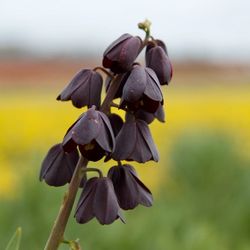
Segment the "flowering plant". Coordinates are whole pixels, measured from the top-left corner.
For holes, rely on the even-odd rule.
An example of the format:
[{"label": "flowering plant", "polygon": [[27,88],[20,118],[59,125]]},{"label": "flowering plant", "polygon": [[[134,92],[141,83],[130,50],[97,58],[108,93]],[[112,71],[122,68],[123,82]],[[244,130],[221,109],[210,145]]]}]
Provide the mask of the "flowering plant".
[{"label": "flowering plant", "polygon": [[[66,133],[62,141],[51,148],[43,161],[40,173],[40,180],[44,180],[50,186],[61,186],[69,183],[69,187],[45,248],[47,250],[56,250],[61,242],[68,243],[74,249],[81,249],[77,242],[66,241],[63,237],[67,222],[75,200],[78,189],[83,189],[75,211],[75,218],[78,223],[85,223],[95,217],[101,224],[110,224],[118,219],[124,222],[120,209],[126,210],[133,209],[140,204],[147,207],[151,206],[153,201],[152,194],[139,178],[133,166],[122,161],[134,161],[142,163],[152,160],[157,162],[159,158],[158,152],[150,132],[148,125],[156,119],[164,123],[165,118],[163,106],[164,102],[161,86],[169,83],[172,77],[172,68],[164,42],[153,38],[150,33],[150,22],[146,20],[137,26],[147,33],[143,41],[140,37],[127,34],[122,35],[105,50],[102,63],[104,67],[97,67],[93,69],[84,69],[78,72],[62,92],[58,95],[57,100],[64,101],[71,101],[76,108],[88,107],[87,111],[81,115]],[[103,158],[105,162],[113,159],[118,163],[110,168],[106,178],[100,169],[88,167],[88,161],[98,161]],[[146,67],[134,61],[146,46]],[[111,106],[126,111],[125,121],[119,116],[111,112]],[[105,99],[101,103],[101,94],[103,86],[103,77],[98,71],[106,73],[105,85],[107,93]],[[86,178],[89,171],[98,173],[98,177]],[[120,99],[119,105],[113,101],[118,98]]]}]

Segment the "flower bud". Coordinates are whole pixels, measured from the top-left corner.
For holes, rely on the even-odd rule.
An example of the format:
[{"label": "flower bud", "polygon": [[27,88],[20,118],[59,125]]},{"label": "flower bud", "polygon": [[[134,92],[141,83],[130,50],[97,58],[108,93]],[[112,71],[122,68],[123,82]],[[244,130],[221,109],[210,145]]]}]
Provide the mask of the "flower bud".
[{"label": "flower bud", "polygon": [[103,57],[103,67],[111,69],[112,72],[117,73],[122,73],[127,72],[131,68],[134,61],[140,52],[142,45],[142,40],[138,37],[131,36],[130,34],[123,34],[123,35],[113,42],[105,51]]}]

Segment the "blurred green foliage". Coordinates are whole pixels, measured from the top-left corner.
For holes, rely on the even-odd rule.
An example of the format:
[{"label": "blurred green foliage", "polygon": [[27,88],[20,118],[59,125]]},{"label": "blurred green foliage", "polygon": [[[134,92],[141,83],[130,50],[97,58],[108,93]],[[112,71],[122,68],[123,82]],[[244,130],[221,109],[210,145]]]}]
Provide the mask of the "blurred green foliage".
[{"label": "blurred green foliage", "polygon": [[[109,226],[100,226],[95,220],[83,226],[76,223],[72,217],[65,233],[68,239],[74,239],[79,238],[83,249],[96,249],[107,250],[114,249],[125,250],[129,249],[144,250],[164,250],[168,249],[175,250],[245,250],[250,249],[250,174],[249,163],[238,154],[233,141],[227,136],[217,133],[211,133],[207,132],[189,132],[181,136],[172,147],[171,160],[171,166],[166,173],[166,183],[161,186],[159,194],[155,198],[154,206],[149,209],[140,207],[133,211],[126,212],[126,226],[119,222]],[[52,188],[40,183],[35,178],[29,181],[24,180],[23,196],[13,201],[1,201],[0,212],[0,249],[7,245],[8,240],[19,225],[23,227],[23,235],[21,246],[21,250],[38,250],[43,249],[51,227],[57,213],[65,188]],[[62,245],[61,250],[69,248]],[[164,164],[163,155],[161,164]]]}]

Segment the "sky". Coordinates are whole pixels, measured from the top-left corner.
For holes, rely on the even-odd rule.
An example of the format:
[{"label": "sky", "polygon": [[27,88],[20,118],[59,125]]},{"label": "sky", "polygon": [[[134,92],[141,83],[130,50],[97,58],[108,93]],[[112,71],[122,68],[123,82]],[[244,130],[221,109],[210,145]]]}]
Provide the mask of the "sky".
[{"label": "sky", "polygon": [[137,23],[147,18],[152,22],[152,35],[165,41],[170,54],[177,58],[186,58],[190,57],[207,58],[214,60],[250,60],[250,32],[248,27],[250,23],[250,0],[244,0],[163,0],[139,1],[133,0],[122,1],[108,0],[104,1],[66,0],[45,0],[41,1],[31,0],[0,0],[0,47],[9,46],[19,46],[40,54],[51,54],[61,52],[69,53],[80,51],[92,54],[101,54],[110,43],[124,33],[135,35],[144,36],[143,32],[137,28]]}]

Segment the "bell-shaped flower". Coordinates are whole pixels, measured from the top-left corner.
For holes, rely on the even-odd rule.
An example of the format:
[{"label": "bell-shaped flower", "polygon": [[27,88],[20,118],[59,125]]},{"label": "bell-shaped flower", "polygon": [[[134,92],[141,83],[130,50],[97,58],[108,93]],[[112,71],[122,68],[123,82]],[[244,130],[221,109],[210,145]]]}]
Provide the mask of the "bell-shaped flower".
[{"label": "bell-shaped flower", "polygon": [[112,180],[117,198],[119,202],[120,207],[125,210],[133,209],[140,204],[147,207],[152,206],[153,199],[150,190],[140,181],[134,168],[130,165],[126,164],[127,165],[123,165],[115,166],[110,169],[108,173],[108,177]]},{"label": "bell-shaped flower", "polygon": [[92,218],[96,217],[100,224],[104,225],[105,224],[109,224],[113,223],[116,219],[121,218],[120,212],[120,208],[115,193],[112,181],[106,177],[96,178],[98,177],[94,177],[89,179],[84,187],[76,209],[75,216],[77,222],[82,224],[86,223],[92,219]]},{"label": "bell-shaped flower", "polygon": [[97,161],[107,154],[112,152],[115,145],[115,141],[111,125],[109,120],[107,116],[102,112],[96,110],[94,106],[88,110],[70,127],[65,136],[63,142],[63,147],[66,152],[69,152],[78,146],[81,153],[84,157],[91,161]]},{"label": "bell-shaped flower", "polygon": [[71,100],[74,106],[78,108],[80,108],[86,106],[89,108],[93,105],[94,105],[99,108],[101,100],[101,95],[103,80],[101,75],[97,72],[93,70],[88,69],[84,69],[77,73],[71,81],[66,87],[60,94],[57,98],[57,100],[66,101]]},{"label": "bell-shaped flower", "polygon": [[77,163],[79,158],[78,152],[76,148],[71,151],[70,153],[64,152],[63,148],[61,144],[56,144],[49,150],[44,160],[43,160],[40,172],[40,181],[45,180],[46,183],[51,186],[62,186],[70,182]]},{"label": "bell-shaped flower", "polygon": [[147,47],[146,52],[146,66],[154,70],[158,78],[161,85],[164,85],[169,83],[172,77],[173,72],[173,68],[169,58],[167,54],[166,47],[160,45],[154,44],[153,47],[151,42]]},{"label": "bell-shaped flower", "polygon": [[148,112],[155,113],[158,108],[160,104],[163,104],[163,96],[158,78],[152,69],[138,65],[134,65],[132,69],[128,74],[128,76],[124,85],[121,99],[120,106],[123,108],[127,106],[129,109],[134,111],[139,109],[143,109]]},{"label": "bell-shaped flower", "polygon": [[111,69],[112,72],[117,73],[122,73],[127,72],[131,68],[134,61],[140,52],[142,47],[142,41],[139,37],[135,36],[131,36],[130,34],[124,34],[121,36],[110,45],[105,51],[103,57],[103,67]]},{"label": "bell-shaped flower", "polygon": [[146,162],[150,160],[158,161],[159,159],[158,152],[152,138],[148,125],[145,121],[138,119],[134,119],[136,118],[131,115],[126,117],[128,118],[123,125],[119,133],[116,137],[116,146],[114,151],[112,154],[112,159],[119,161],[119,160],[136,161],[142,163]]}]

